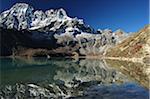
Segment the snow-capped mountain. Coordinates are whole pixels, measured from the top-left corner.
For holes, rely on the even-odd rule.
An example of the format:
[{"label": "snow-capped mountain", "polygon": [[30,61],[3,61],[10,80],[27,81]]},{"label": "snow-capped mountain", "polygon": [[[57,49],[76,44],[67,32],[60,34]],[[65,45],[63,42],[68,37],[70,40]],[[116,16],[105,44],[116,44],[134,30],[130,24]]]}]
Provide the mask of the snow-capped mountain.
[{"label": "snow-capped mountain", "polygon": [[5,27],[6,28],[10,29],[14,28],[18,30],[27,29],[31,27],[31,23],[33,19],[34,15],[33,17],[33,8],[27,4],[18,3],[16,4],[11,8],[8,10],[1,13],[0,18],[0,22],[1,26]]},{"label": "snow-capped mountain", "polygon": [[[83,47],[85,50],[85,47],[88,48],[88,52],[86,49],[85,52],[91,53],[91,51],[96,53],[100,52],[104,52],[105,49],[110,47],[110,45],[113,45],[122,40],[119,38],[122,37],[119,33],[113,33],[110,29],[100,30],[100,29],[96,31],[91,27],[90,26],[85,24],[82,19],[74,18],[68,16],[66,11],[62,8],[58,9],[51,9],[44,12],[44,11],[40,10],[36,10],[31,6],[25,3],[16,3],[16,4],[6,11],[2,12],[0,15],[0,28],[2,36],[5,36],[2,38],[7,38],[8,40],[4,39],[4,42],[2,39],[2,47],[10,46],[8,42],[9,39],[12,44],[11,44],[11,48],[4,48],[6,49],[10,49],[11,51],[12,47],[14,47],[18,46],[18,44],[25,46],[31,47],[46,48],[51,48],[62,46],[73,46],[79,45],[83,52]],[[99,51],[93,51],[93,47],[97,47],[99,49],[95,49]],[[124,35],[124,32],[120,32],[123,33]]]},{"label": "snow-capped mountain", "polygon": [[[52,31],[54,32],[58,30],[63,29],[67,31],[68,30],[71,28],[74,28],[71,30],[75,30],[75,27],[76,29],[78,24],[78,28],[84,28],[84,30],[89,27],[84,26],[83,20],[75,18],[71,18],[67,16],[66,11],[61,8],[56,10],[52,9],[48,10],[44,12],[41,10],[34,10],[34,8],[27,4],[23,3],[18,3],[13,6],[13,7],[8,10],[1,13],[0,18],[0,25],[5,28],[10,29],[15,28],[13,29],[21,30],[25,29],[30,30],[43,29],[44,32],[48,32]],[[62,31],[59,32],[63,32],[63,30]],[[69,29],[67,29],[68,27]]]}]

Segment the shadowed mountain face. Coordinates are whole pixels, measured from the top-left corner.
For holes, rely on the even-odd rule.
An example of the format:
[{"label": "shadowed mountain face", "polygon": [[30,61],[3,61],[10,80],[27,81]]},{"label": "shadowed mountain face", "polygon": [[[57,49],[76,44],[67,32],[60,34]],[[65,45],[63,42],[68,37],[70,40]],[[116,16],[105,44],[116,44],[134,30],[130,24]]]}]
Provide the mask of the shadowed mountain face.
[{"label": "shadowed mountain face", "polygon": [[55,48],[56,46],[56,41],[52,35],[50,36],[49,34],[50,39],[45,38],[45,37],[42,33],[38,32],[35,32],[40,36],[36,38],[32,36],[35,34],[32,34],[36,31],[31,31],[23,30],[19,31],[14,29],[6,29],[0,28],[0,36],[1,34],[0,46],[1,50],[0,55],[3,56],[8,56],[13,54],[14,53],[18,53],[14,51],[24,50],[26,50],[22,48],[43,48],[48,49]]},{"label": "shadowed mountain face", "polygon": [[[126,37],[126,33],[121,30],[120,29],[114,32],[108,29],[102,30],[95,30],[91,27],[90,26],[85,24],[82,19],[68,17],[66,12],[62,9],[51,9],[44,12],[40,10],[34,10],[34,8],[27,4],[23,3],[17,3],[8,10],[1,13],[0,16],[0,23],[1,47],[1,56],[16,55],[22,55],[22,52],[27,53],[28,53],[27,56],[33,56],[27,51],[23,49],[27,49],[31,48],[32,52],[36,53],[39,49],[46,50],[53,49],[57,49],[51,52],[58,54],[59,53],[63,54],[65,52],[59,52],[59,48],[69,53],[68,56],[71,53],[76,52],[83,55],[90,54],[94,55],[106,53],[104,51],[113,46],[117,43],[121,41]],[[72,52],[69,52],[70,48],[73,48]],[[50,54],[46,51],[45,52],[46,54]]]},{"label": "shadowed mountain face", "polygon": [[143,28],[143,29],[138,32],[131,35],[121,43],[114,47],[108,50],[106,55],[108,56],[115,57],[128,57],[133,58],[131,57],[142,58],[140,57],[144,58],[142,57],[148,58],[144,60],[146,60],[150,59],[150,58],[147,57],[150,57],[150,25],[147,25],[147,26]]}]

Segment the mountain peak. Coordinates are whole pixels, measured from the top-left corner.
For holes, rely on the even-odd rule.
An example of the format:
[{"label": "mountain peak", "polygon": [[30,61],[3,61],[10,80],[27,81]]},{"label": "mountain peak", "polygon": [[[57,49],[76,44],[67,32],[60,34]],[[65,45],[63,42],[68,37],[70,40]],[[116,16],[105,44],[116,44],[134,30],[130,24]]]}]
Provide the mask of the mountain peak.
[{"label": "mountain peak", "polygon": [[26,8],[30,6],[29,4],[25,3],[17,3],[13,5],[13,8],[17,7]]},{"label": "mountain peak", "polygon": [[24,29],[26,29],[30,27],[30,23],[32,19],[33,14],[32,16],[32,14],[34,9],[29,5],[25,3],[16,3],[16,4],[12,6],[9,10],[2,12],[0,16],[0,25],[7,28],[11,29],[14,28],[19,30]]},{"label": "mountain peak", "polygon": [[126,34],[122,29],[119,29],[115,31],[114,34],[114,35],[118,36],[122,36]]},{"label": "mountain peak", "polygon": [[9,10],[13,12],[11,13],[18,13],[16,12],[21,13],[26,13],[27,10],[32,11],[34,10],[33,7],[28,4],[24,3],[15,3],[17,4],[13,5],[11,9]]},{"label": "mountain peak", "polygon": [[125,32],[121,29],[118,29],[115,31],[116,33],[120,32],[124,33]]},{"label": "mountain peak", "polygon": [[[62,8],[54,10],[55,9],[51,9],[44,12],[41,10],[34,10],[34,8],[28,4],[24,3],[16,3],[16,4],[12,6],[9,10],[5,11],[0,14],[0,26],[4,28],[21,30],[26,29],[28,30],[33,29],[31,30],[41,28],[51,24],[53,22],[58,23],[56,24],[58,27],[58,24],[62,23],[67,20],[68,20],[69,23],[69,20],[73,20],[75,18],[72,18],[68,17],[66,11]],[[79,20],[77,19],[77,21],[81,21]]]},{"label": "mountain peak", "polygon": [[63,18],[63,17],[67,16],[67,15],[66,11],[62,8],[60,8],[59,10],[58,8],[57,14],[59,18]]},{"label": "mountain peak", "polygon": [[[145,31],[150,31],[150,24],[146,25],[143,29],[139,30],[142,32]],[[147,33],[149,32],[145,32]]]}]

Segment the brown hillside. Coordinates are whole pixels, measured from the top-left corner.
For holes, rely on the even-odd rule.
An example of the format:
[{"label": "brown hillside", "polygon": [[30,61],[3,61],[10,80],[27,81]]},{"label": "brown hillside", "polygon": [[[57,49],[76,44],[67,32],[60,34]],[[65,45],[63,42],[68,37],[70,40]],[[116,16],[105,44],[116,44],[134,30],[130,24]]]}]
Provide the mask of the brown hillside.
[{"label": "brown hillside", "polygon": [[106,56],[113,57],[128,57],[130,58],[135,57],[139,58],[144,57],[150,57],[150,25],[145,26],[143,29],[142,29],[136,33],[135,33],[131,35],[126,39],[122,42],[116,46],[112,48],[107,51]]}]

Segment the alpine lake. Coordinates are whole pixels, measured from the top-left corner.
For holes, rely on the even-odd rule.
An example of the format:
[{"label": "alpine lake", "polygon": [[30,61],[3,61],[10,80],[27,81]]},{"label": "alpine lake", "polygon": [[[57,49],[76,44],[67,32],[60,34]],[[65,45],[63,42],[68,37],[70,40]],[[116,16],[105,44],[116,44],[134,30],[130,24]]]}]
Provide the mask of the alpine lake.
[{"label": "alpine lake", "polygon": [[92,59],[79,59],[53,58],[49,59],[40,57],[35,58],[0,58],[1,65],[0,66],[0,75],[1,79],[0,84],[0,99],[149,99],[149,77],[143,69],[150,65],[121,61],[108,60]]}]

